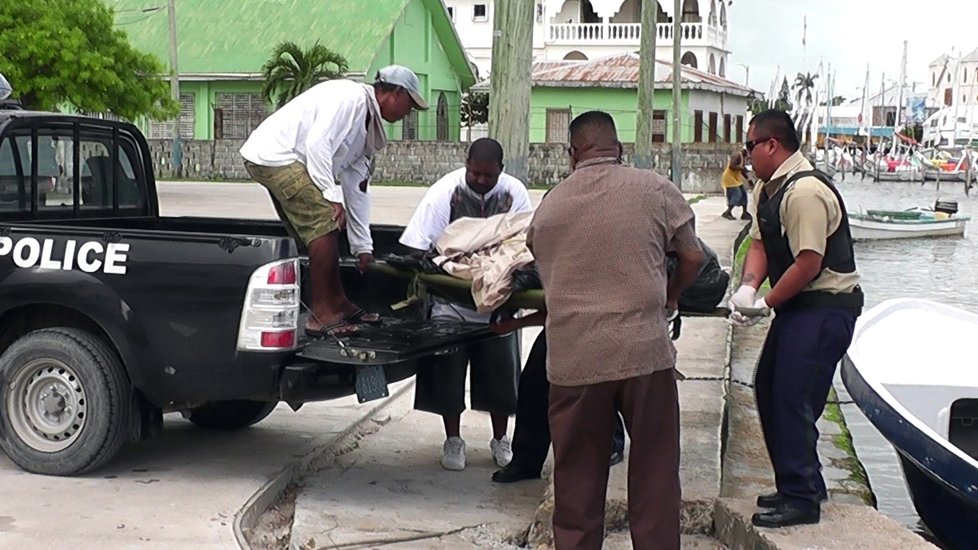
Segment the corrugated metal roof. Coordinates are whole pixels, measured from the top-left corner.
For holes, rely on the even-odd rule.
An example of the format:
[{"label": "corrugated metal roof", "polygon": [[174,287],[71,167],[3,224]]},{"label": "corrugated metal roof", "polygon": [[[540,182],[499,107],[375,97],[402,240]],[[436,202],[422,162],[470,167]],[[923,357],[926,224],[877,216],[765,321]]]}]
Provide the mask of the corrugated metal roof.
[{"label": "corrugated metal roof", "polygon": [[[393,30],[412,1],[418,1],[430,15],[433,27],[449,60],[464,86],[474,83],[475,77],[441,0],[267,0],[179,0],[176,13],[179,48],[179,68],[181,74],[236,75],[247,78],[260,72],[276,44],[286,40],[294,41],[306,48],[316,41],[344,57],[352,74],[362,74],[368,70],[382,46],[394,39],[394,49],[406,51],[423,46],[392,38]],[[141,51],[154,54],[166,65],[169,59],[168,16],[164,1],[134,0],[107,0],[107,4],[116,14],[115,29],[124,31],[133,45]]]},{"label": "corrugated metal roof", "polygon": [[[633,52],[584,61],[541,61],[533,63],[532,76],[533,86],[539,87],[637,88],[640,57]],[[743,96],[761,96],[759,92],[718,76],[682,64],[681,69],[681,80],[683,89],[701,89]],[[655,70],[655,88],[672,88],[672,63],[657,58]],[[477,88],[488,89],[488,81],[484,81]]]}]

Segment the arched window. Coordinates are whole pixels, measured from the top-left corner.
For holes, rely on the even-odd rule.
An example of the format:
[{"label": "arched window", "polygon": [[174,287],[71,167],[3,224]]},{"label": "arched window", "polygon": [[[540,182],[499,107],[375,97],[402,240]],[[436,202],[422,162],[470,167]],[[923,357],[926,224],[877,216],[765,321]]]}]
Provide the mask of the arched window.
[{"label": "arched window", "polygon": [[708,24],[712,26],[717,26],[716,4],[716,0],[711,0],[710,5],[710,9],[708,17]]},{"label": "arched window", "polygon": [[696,68],[698,67],[697,58],[693,52],[686,52],[681,59],[681,64]]},{"label": "arched window", "polygon": [[727,16],[726,7],[725,3],[721,0],[720,7],[720,24],[722,28],[727,29]]},{"label": "arched window", "polygon": [[727,76],[725,74],[725,58],[721,58],[719,64],[719,76],[723,77]]},{"label": "arched window", "polygon": [[932,86],[936,86],[936,73],[932,73]]},{"label": "arched window", "polygon": [[684,0],[682,7],[682,22],[697,23],[703,22],[700,14],[697,0]]},{"label": "arched window", "polygon": [[449,138],[449,131],[448,110],[447,99],[444,92],[440,92],[437,100],[436,117],[436,139],[440,141],[447,141]]},{"label": "arched window", "polygon": [[562,58],[565,60],[576,60],[585,61],[589,58],[583,53],[579,51],[575,50],[568,53]]},{"label": "arched window", "polygon": [[711,53],[709,57],[708,70],[709,74],[716,74],[716,62],[715,57],[713,53]]},{"label": "arched window", "polygon": [[657,20],[656,18],[657,23],[672,23],[673,21],[672,17],[667,14],[663,8],[660,2],[657,1],[658,9],[657,16]]}]

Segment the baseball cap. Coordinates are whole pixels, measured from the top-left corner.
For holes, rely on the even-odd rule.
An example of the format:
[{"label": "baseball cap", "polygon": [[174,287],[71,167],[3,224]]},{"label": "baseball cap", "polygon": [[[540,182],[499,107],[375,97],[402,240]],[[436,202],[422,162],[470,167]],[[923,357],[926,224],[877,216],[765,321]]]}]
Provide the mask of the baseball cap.
[{"label": "baseball cap", "polygon": [[430,107],[420,94],[420,84],[417,75],[409,68],[399,65],[390,65],[379,70],[376,77],[376,82],[381,82],[396,85],[405,89],[409,94],[417,109],[426,110]]}]

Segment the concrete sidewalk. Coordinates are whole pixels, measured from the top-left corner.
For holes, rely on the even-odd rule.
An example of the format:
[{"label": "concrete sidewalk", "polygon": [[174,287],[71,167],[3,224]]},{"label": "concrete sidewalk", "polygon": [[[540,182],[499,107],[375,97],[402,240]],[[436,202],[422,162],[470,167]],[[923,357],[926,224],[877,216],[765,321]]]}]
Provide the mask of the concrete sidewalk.
[{"label": "concrete sidewalk", "polygon": [[[463,472],[447,472],[438,465],[444,435],[439,417],[411,410],[412,398],[408,394],[390,407],[391,421],[353,452],[338,458],[324,457],[323,468],[304,479],[296,504],[291,543],[293,548],[365,546],[396,543],[398,548],[471,548],[532,546],[550,543],[550,481],[531,481],[507,485],[493,484],[489,478],[494,469],[488,450],[490,432],[488,415],[471,412],[464,413],[462,433],[468,444],[467,467]],[[684,547],[717,548],[717,543],[707,536],[712,530],[713,503],[720,494],[720,439],[724,400],[723,379],[728,325],[723,319],[685,318],[682,336],[678,342],[680,370],[690,379],[680,384],[682,436],[682,477],[686,507]],[[718,218],[724,207],[722,198],[713,197],[694,203],[700,236],[717,251],[723,265],[730,265],[730,245],[743,224]],[[609,488],[608,522],[610,531],[628,530],[625,519],[627,462],[613,468]],[[626,535],[611,532],[607,548],[628,548],[630,544]],[[524,333],[524,357],[538,330]]]},{"label": "concrete sidewalk", "polygon": [[[411,391],[392,401],[382,418],[375,419],[377,431],[340,456],[324,455],[315,469],[300,482],[291,533],[292,549],[340,547],[369,548],[392,545],[398,548],[548,548],[552,546],[551,518],[553,504],[549,464],[545,467],[544,480],[505,485],[492,484],[489,477],[496,468],[487,449],[490,433],[488,415],[471,412],[463,414],[462,434],[468,444],[467,467],[462,473],[442,470],[439,463],[443,433],[439,417],[414,411]],[[750,523],[754,497],[773,488],[772,476],[756,417],[750,380],[765,331],[733,331],[723,318],[685,318],[682,336],[677,342],[679,370],[688,378],[680,383],[684,548],[931,548],[927,542],[853,497],[851,470],[836,466],[839,450],[832,441],[845,430],[823,418],[821,429],[828,434],[820,444],[833,499],[824,507],[822,524],[775,530],[754,528]],[[698,235],[718,253],[722,265],[732,264],[732,245],[744,222],[723,220],[724,198],[710,197],[695,203]],[[631,548],[627,532],[627,462],[612,468],[608,492],[606,549]],[[524,331],[524,356],[536,331]]]}]

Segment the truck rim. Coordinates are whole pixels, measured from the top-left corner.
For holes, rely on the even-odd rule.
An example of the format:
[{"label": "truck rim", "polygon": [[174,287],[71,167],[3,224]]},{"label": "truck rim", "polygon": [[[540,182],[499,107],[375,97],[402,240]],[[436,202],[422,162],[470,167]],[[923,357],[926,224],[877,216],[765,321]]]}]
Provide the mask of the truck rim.
[{"label": "truck rim", "polygon": [[76,373],[67,364],[54,359],[47,358],[33,360],[22,367],[14,376],[9,387],[7,414],[13,430],[25,444],[36,450],[43,452],[58,452],[72,445],[84,428],[87,414],[87,400],[84,388]]}]

